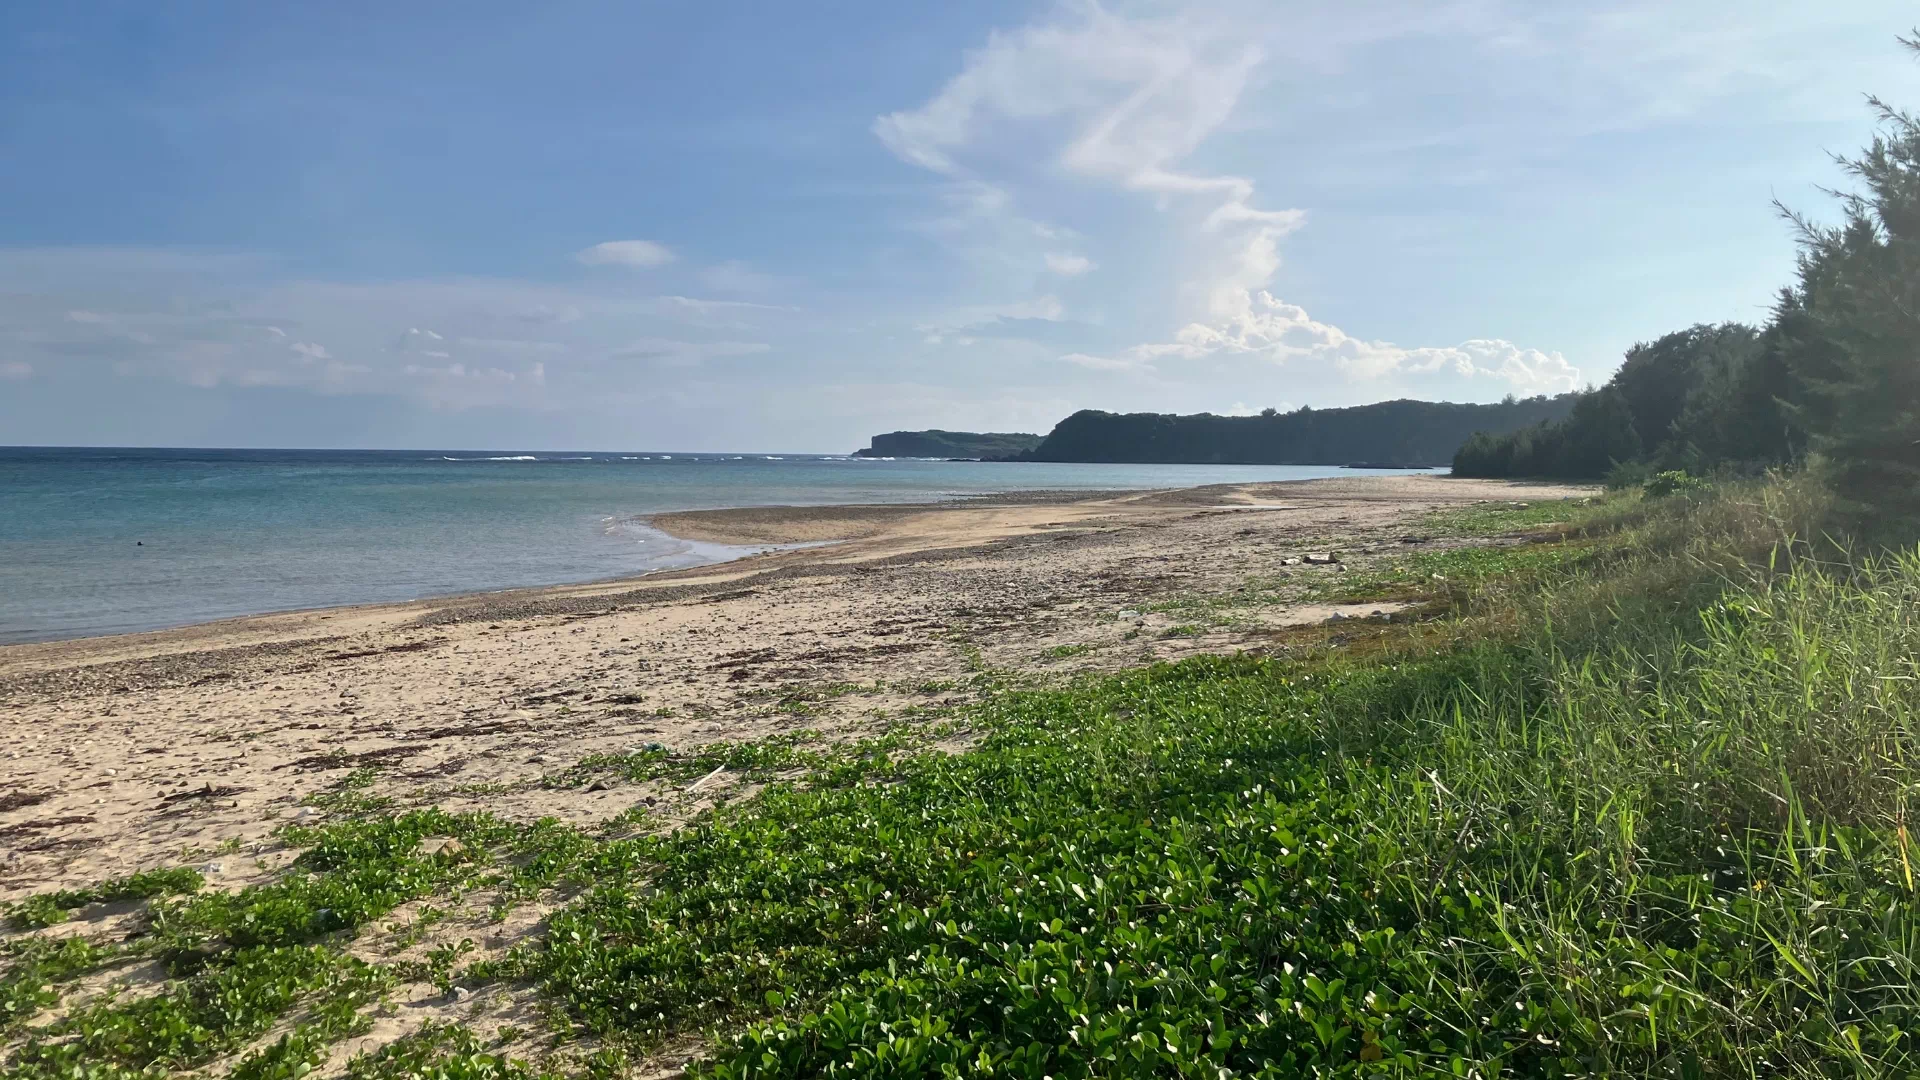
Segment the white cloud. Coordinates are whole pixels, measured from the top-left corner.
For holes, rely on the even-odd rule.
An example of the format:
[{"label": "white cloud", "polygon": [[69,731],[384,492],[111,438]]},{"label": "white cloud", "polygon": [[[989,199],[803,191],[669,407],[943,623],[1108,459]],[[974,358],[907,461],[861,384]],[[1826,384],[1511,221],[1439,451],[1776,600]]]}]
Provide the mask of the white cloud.
[{"label": "white cloud", "polygon": [[[1302,210],[1261,208],[1251,179],[1193,169],[1186,162],[1232,115],[1268,52],[1241,20],[1207,21],[1199,17],[1130,18],[1084,3],[1065,8],[1059,19],[992,36],[925,105],[879,117],[872,130],[900,159],[953,179],[971,192],[978,215],[1011,213],[1010,180],[982,170],[1018,157],[1014,149],[1040,137],[1052,150],[1041,152],[1071,176],[1152,197],[1187,253],[1182,274],[1170,284],[1169,304],[1191,314],[1169,341],[1146,342],[1106,356],[1073,350],[1059,359],[1088,370],[1194,376],[1173,363],[1245,355],[1285,364],[1313,363],[1360,382],[1443,372],[1463,378],[1494,378],[1524,390],[1566,389],[1576,384],[1578,373],[1562,356],[1488,339],[1439,348],[1409,348],[1355,338],[1268,292],[1280,265],[1279,242],[1306,221]],[[1046,253],[1047,268],[1068,275],[1092,268],[1083,256]]]},{"label": "white cloud", "polygon": [[1071,277],[1086,273],[1096,268],[1096,264],[1085,256],[1077,254],[1048,252],[1045,256],[1045,263],[1048,270],[1058,275]]},{"label": "white cloud", "polygon": [[31,377],[35,373],[32,364],[20,361],[8,361],[0,363],[0,379],[23,380]]},{"label": "white cloud", "polygon": [[924,343],[936,345],[950,339],[962,344],[971,344],[973,339],[953,335],[1000,325],[1008,321],[1058,322],[1065,317],[1065,307],[1057,296],[1047,294],[1031,298],[998,304],[972,305],[948,310],[936,318],[916,324],[913,328],[922,335]]},{"label": "white cloud", "polygon": [[692,323],[711,324],[723,323],[738,324],[757,314],[798,312],[799,308],[787,305],[778,305],[736,300],[708,299],[672,295],[655,298],[654,309],[663,315]]},{"label": "white cloud", "polygon": [[618,265],[642,268],[658,267],[674,260],[675,254],[664,245],[648,240],[622,240],[603,242],[584,249],[575,255],[576,260],[587,265]]},{"label": "white cloud", "polygon": [[1150,366],[1142,360],[1120,356],[1105,357],[1084,353],[1067,353],[1058,358],[1063,362],[1090,370],[1115,372],[1120,371],[1144,371]]},{"label": "white cloud", "polygon": [[[409,327],[400,336],[395,346],[396,351],[423,356],[434,359],[450,359],[452,354],[444,345],[445,337],[434,330],[415,327]],[[296,352],[301,347],[296,346]]]},{"label": "white cloud", "polygon": [[1302,307],[1284,302],[1263,290],[1248,296],[1244,305],[1215,322],[1193,322],[1182,328],[1171,342],[1141,344],[1108,358],[1082,357],[1074,362],[1090,367],[1100,358],[1109,371],[1156,367],[1165,372],[1173,362],[1245,358],[1336,373],[1350,382],[1377,382],[1413,376],[1445,374],[1469,380],[1491,379],[1508,383],[1518,393],[1558,393],[1578,387],[1581,373],[1559,353],[1524,348],[1500,339],[1475,339],[1454,346],[1406,348],[1385,342],[1356,339],[1338,327],[1313,319]]},{"label": "white cloud", "polygon": [[[435,409],[455,411],[476,406],[521,401],[529,394],[537,394],[547,381],[544,363],[536,363],[527,369],[515,370],[489,365],[475,366],[456,361],[442,365],[405,364],[400,370],[401,375],[416,384],[416,393]],[[430,353],[425,355],[445,357],[445,353]]]},{"label": "white cloud", "polygon": [[160,259],[127,252],[123,263],[100,251],[89,254],[85,274],[60,272],[76,261],[59,254],[0,250],[0,355],[45,371],[162,379],[202,388],[275,386],[324,394],[393,395],[444,409],[504,407],[527,411],[598,405],[619,382],[608,353],[619,345],[649,336],[668,337],[688,316],[654,297],[635,297],[617,283],[562,286],[523,281],[478,279],[360,282],[290,279],[262,272],[261,261]]}]

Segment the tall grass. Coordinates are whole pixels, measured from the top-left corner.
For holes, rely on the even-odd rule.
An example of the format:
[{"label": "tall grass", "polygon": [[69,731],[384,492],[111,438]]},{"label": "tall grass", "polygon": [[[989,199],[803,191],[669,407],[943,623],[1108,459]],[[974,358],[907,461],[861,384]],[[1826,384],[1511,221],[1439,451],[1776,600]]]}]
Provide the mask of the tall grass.
[{"label": "tall grass", "polygon": [[1365,800],[1360,833],[1382,850],[1398,851],[1379,874],[1424,921],[1438,913],[1428,890],[1449,884],[1489,898],[1501,911],[1499,938],[1477,962],[1463,943],[1448,943],[1454,986],[1497,984],[1563,1019],[1556,1041],[1590,1040],[1583,1069],[1681,1075],[1912,1075],[1920,1066],[1910,1034],[1920,1020],[1912,837],[1920,699],[1920,556],[1909,553],[1842,570],[1804,559],[1779,570],[1752,570],[1686,619],[1615,621],[1606,635],[1563,641],[1546,618],[1521,639],[1485,643],[1410,667],[1353,671],[1320,703],[1316,725],[1345,788]]}]

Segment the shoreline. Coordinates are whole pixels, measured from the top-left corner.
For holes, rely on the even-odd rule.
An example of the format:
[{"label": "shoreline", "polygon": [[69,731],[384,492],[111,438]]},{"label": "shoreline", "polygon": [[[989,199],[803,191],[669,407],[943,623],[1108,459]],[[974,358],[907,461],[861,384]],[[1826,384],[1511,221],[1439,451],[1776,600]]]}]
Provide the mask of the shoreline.
[{"label": "shoreline", "polygon": [[[769,546],[766,536],[728,537],[734,544],[710,548],[700,532],[662,532],[647,523],[680,511],[804,504],[796,513],[827,505],[981,504],[1090,498],[1103,492],[1326,476],[1332,469],[1089,465],[1021,467],[1019,476],[981,465],[922,465],[862,469],[845,464],[753,462],[743,471],[708,462],[693,470],[610,466],[601,474],[555,465],[452,466],[375,453],[371,470],[291,468],[296,452],[245,452],[237,462],[173,462],[160,469],[89,463],[85,455],[27,468],[26,482],[0,500],[13,514],[0,546],[15,556],[0,568],[0,648],[175,630],[231,619],[630,579],[737,560]],[[792,542],[820,542],[869,533],[817,531]],[[178,492],[202,489],[219,497],[181,503]],[[70,481],[73,495],[55,494]]]},{"label": "shoreline", "polygon": [[[1409,535],[1432,511],[1482,502],[1577,497],[1587,488],[1414,476],[1288,481],[984,502],[688,511],[666,517],[664,528],[714,535],[791,538],[858,525],[863,535],[700,567],[604,581],[236,618],[170,630],[0,647],[0,709],[14,738],[0,755],[1,900],[243,850],[271,863],[275,830],[344,786],[395,805],[596,823],[657,795],[682,816],[738,791],[718,781],[692,797],[626,787],[584,791],[552,780],[586,757],[660,745],[675,750],[778,736],[843,740],[963,715],[986,673],[1042,681],[1215,653],[1283,651],[1333,637],[1328,621],[1392,614],[1396,605],[1340,602],[1339,575],[1457,542]],[[214,886],[231,889],[267,878],[253,860],[215,860]],[[1333,564],[1303,556],[1341,551]]]},{"label": "shoreline", "polygon": [[[688,544],[738,549],[731,555],[705,562],[584,579],[437,593],[408,599],[355,601],[249,612],[147,628],[0,642],[0,690],[16,653],[55,650],[59,647],[163,637],[192,636],[223,629],[248,630],[243,624],[407,611],[424,606],[451,605],[501,598],[534,598],[671,580],[684,576],[703,577],[719,568],[871,538],[883,530],[871,526],[846,536],[797,535],[789,539],[763,538],[750,533],[727,533],[717,524],[738,514],[771,522],[835,520],[885,522],[905,516],[955,510],[1050,505],[1093,499],[1197,489],[1144,488],[1105,490],[1052,489],[957,496],[938,502],[821,504],[776,504],[657,512],[635,516],[635,523]],[[1313,481],[1274,481],[1278,483],[1305,483]]]}]

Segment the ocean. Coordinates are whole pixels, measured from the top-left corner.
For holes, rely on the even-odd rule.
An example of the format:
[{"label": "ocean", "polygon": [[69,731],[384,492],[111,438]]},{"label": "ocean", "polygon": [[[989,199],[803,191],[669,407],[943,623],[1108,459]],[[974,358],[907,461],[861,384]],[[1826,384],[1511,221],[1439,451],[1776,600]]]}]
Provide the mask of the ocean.
[{"label": "ocean", "polygon": [[250,614],[605,579],[716,562],[761,550],[687,542],[646,527],[645,516],[671,510],[745,506],[920,502],[1021,490],[1154,488],[1354,475],[1334,467],[984,463],[853,458],[839,455],[46,448],[0,448],[0,644],[149,630]]}]

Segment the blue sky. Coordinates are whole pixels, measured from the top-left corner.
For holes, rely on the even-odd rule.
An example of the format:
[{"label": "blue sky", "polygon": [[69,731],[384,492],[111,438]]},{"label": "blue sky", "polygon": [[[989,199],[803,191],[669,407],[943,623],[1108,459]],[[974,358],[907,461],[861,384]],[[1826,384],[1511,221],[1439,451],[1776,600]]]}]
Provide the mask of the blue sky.
[{"label": "blue sky", "polygon": [[1274,2],[846,3],[26,4],[0,17],[0,443],[842,451],[885,429],[930,427],[1042,431],[1076,407],[1224,412],[1412,397],[1484,401],[1604,380],[1629,344],[1699,321],[1758,320],[1791,270],[1792,246],[1770,200],[1826,213],[1818,185],[1840,182],[1828,153],[1852,151],[1872,134],[1863,92],[1920,105],[1920,73],[1893,41],[1914,20],[1909,3],[1710,3]]}]

